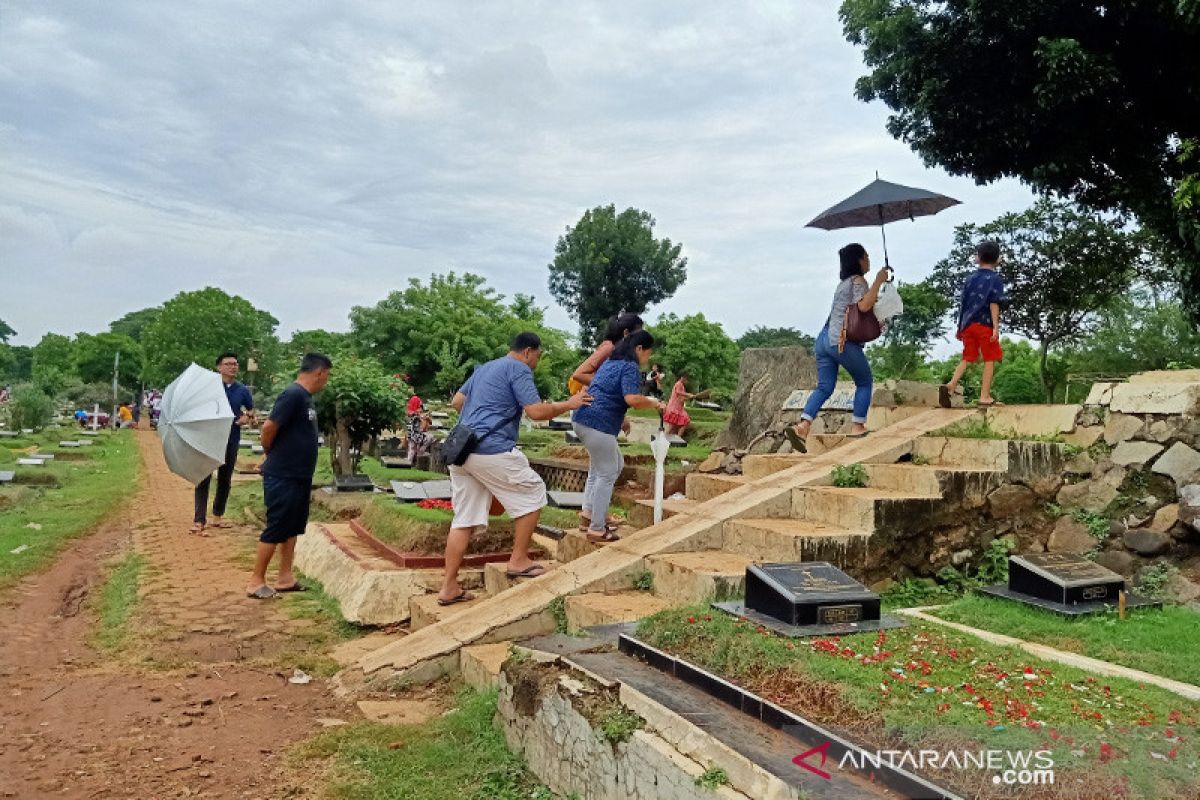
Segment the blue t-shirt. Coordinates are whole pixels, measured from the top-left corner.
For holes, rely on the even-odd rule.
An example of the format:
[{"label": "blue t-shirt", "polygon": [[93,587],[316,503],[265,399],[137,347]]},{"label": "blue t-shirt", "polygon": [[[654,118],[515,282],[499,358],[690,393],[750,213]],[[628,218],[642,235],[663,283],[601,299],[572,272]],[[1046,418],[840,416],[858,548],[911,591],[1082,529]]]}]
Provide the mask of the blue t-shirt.
[{"label": "blue t-shirt", "polygon": [[230,384],[224,385],[226,396],[234,415],[234,420],[232,424],[229,438],[231,442],[240,441],[240,427],[236,421],[242,415],[241,408],[249,410],[254,408],[251,392],[247,387],[239,382],[235,381]]},{"label": "blue t-shirt", "polygon": [[641,374],[637,362],[623,360],[615,361],[609,358],[596,372],[587,390],[593,399],[591,404],[580,408],[573,413],[573,421],[600,432],[616,436],[619,432],[628,408],[624,396],[641,394]]},{"label": "blue t-shirt", "polygon": [[478,366],[459,391],[467,397],[459,422],[472,430],[480,440],[474,452],[481,455],[492,455],[511,451],[516,445],[519,432],[519,420],[525,406],[542,402],[534,382],[532,370],[525,364],[507,355]]},{"label": "blue t-shirt", "polygon": [[992,324],[990,304],[994,303],[1001,305],[1007,301],[1003,280],[997,271],[993,269],[979,268],[965,280],[960,300],[960,310],[958,320],[958,330],[962,331],[975,322],[990,328]]},{"label": "blue t-shirt", "polygon": [[311,481],[316,467],[318,455],[318,430],[317,415],[311,394],[298,383],[293,383],[280,393],[271,411],[270,420],[279,427],[260,472],[264,475],[303,481]]}]

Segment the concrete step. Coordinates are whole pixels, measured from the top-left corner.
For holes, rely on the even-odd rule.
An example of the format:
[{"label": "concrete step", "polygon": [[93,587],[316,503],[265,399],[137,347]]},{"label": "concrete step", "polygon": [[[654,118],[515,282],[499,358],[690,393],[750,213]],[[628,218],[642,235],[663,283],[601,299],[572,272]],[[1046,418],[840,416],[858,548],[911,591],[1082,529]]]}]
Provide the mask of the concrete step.
[{"label": "concrete step", "polygon": [[743,477],[726,475],[695,473],[689,473],[686,479],[686,498],[699,502],[705,502],[744,485],[749,482]]},{"label": "concrete step", "polygon": [[740,554],[748,560],[760,562],[824,560],[842,566],[856,562],[864,556],[871,534],[865,531],[849,529],[808,520],[750,518],[729,520],[723,524],[724,550]]},{"label": "concrete step", "polygon": [[912,446],[912,455],[914,462],[932,465],[962,467],[977,469],[991,469],[1003,471],[1008,469],[1009,442],[1005,440],[926,436],[915,439]]},{"label": "concrete step", "polygon": [[829,486],[820,486],[795,489],[792,496],[792,518],[809,520],[853,530],[860,530],[873,533],[889,522],[899,521],[906,512],[913,511],[915,523],[917,512],[926,513],[933,505],[942,503],[941,494],[934,494],[873,488],[841,488]]},{"label": "concrete step", "polygon": [[550,536],[541,533],[535,532],[532,537],[533,544],[546,552],[551,559],[557,559],[557,553],[559,544],[559,540]]},{"label": "concrete step", "polygon": [[[486,564],[483,569],[485,591],[490,596],[494,596],[520,583],[530,579],[514,578],[507,576],[507,565],[504,561]],[[559,566],[559,561],[544,559],[539,562],[547,567],[547,572]]]},{"label": "concrete step", "polygon": [[947,500],[958,500],[967,498],[980,502],[991,492],[1003,484],[1006,477],[1005,472],[994,469],[977,469],[954,466],[930,465],[917,465],[908,463],[882,465],[866,465],[869,487],[919,493],[939,494]]},{"label": "concrete step", "polygon": [[[558,544],[557,553],[557,560],[561,563],[567,563],[591,554],[603,546],[589,541],[586,534],[575,529],[566,532]],[[618,535],[624,535],[619,530]]]},{"label": "concrete step", "polygon": [[704,550],[651,556],[647,559],[653,578],[653,593],[673,605],[684,605],[744,595],[744,580],[746,567],[754,560],[742,554],[720,550]]},{"label": "concrete step", "polygon": [[[643,528],[650,527],[653,523],[653,514],[654,500],[637,500],[629,513],[629,523],[636,528]],[[698,501],[687,498],[671,499],[666,497],[663,502],[663,516],[664,520],[681,513],[686,513],[699,505]]]},{"label": "concrete step", "polygon": [[448,606],[440,606],[437,602],[437,595],[434,593],[413,597],[409,603],[411,622],[411,630],[415,631],[432,625],[446,618],[463,610],[478,606],[485,602],[488,598],[487,594],[481,590],[475,590],[476,599]]},{"label": "concrete step", "polygon": [[788,453],[786,454],[748,454],[742,459],[743,476],[748,480],[757,480],[801,464],[813,457],[808,454]]},{"label": "concrete step", "polygon": [[576,631],[593,626],[636,621],[668,608],[671,604],[666,600],[648,592],[636,591],[626,591],[611,593],[588,593],[576,595],[568,595],[565,599],[565,607],[569,630]]},{"label": "concrete step", "polygon": [[460,671],[464,682],[469,686],[482,691],[498,688],[500,668],[510,654],[511,646],[508,642],[474,645],[462,648],[460,656]]}]

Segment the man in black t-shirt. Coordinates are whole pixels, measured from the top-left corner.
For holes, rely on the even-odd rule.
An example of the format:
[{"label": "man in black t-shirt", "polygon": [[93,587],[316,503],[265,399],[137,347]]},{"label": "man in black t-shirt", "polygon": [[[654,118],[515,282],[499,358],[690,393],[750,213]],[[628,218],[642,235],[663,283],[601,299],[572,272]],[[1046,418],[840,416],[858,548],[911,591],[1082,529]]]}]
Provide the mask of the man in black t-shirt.
[{"label": "man in black t-shirt", "polygon": [[[323,389],[328,381],[332,364],[328,357],[319,353],[308,353],[303,358],[297,380],[279,395],[268,419],[262,428],[260,441],[267,455],[261,467],[267,522],[258,545],[252,579],[246,593],[253,599],[270,599],[280,592],[304,591],[293,572],[296,537],[304,533],[307,524],[313,475],[317,461],[318,439],[317,416],[312,397]],[[278,578],[274,588],[267,585],[266,572],[278,546],[281,550]]]}]

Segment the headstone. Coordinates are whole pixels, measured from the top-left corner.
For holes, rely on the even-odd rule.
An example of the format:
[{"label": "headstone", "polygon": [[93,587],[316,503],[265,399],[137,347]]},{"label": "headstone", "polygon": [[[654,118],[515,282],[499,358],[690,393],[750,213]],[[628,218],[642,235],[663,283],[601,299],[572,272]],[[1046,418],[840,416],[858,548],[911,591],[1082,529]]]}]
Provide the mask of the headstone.
[{"label": "headstone", "polygon": [[85,430],[80,432],[80,436],[92,437],[96,437],[101,435],[99,431],[93,430]]},{"label": "headstone", "polygon": [[686,446],[687,442],[684,438],[676,434],[667,434],[666,437],[669,446]]},{"label": "headstone", "polygon": [[784,403],[796,389],[817,386],[816,365],[811,351],[804,347],[749,349],[741,353],[737,395],[734,400],[729,424],[717,437],[713,447],[744,448],[765,430],[780,427],[784,413],[782,409]]},{"label": "headstone", "polygon": [[[1071,553],[1032,553],[1010,556],[1008,584],[980,588],[979,592],[993,596],[1016,601],[1066,615],[1074,616],[1098,612],[1118,604],[1120,593],[1125,590],[1125,580],[1121,575],[1079,555]],[[1126,593],[1126,607],[1148,607],[1162,605],[1157,602]]]},{"label": "headstone", "polygon": [[67,448],[78,448],[82,444],[78,441],[71,441],[61,441],[58,443],[60,447]]},{"label": "headstone", "polygon": [[391,468],[411,468],[415,465],[405,457],[397,455],[391,456],[380,456],[379,461],[384,467]]},{"label": "headstone", "polygon": [[25,458],[19,458],[15,461],[17,465],[26,466],[42,466],[46,463],[43,459]]},{"label": "headstone", "polygon": [[30,453],[27,457],[31,459],[36,459],[44,461],[51,461],[55,458],[54,454],[37,452],[35,453]]},{"label": "headstone", "polygon": [[415,502],[427,499],[422,483],[409,481],[400,481],[392,480],[390,485],[394,495],[402,502]]},{"label": "headstone", "polygon": [[784,635],[795,637],[871,631],[903,626],[903,622],[895,617],[881,613],[879,596],[829,562],[758,563],[747,567],[745,603],[717,603],[715,607],[729,613],[744,617]]},{"label": "headstone", "polygon": [[552,490],[547,492],[548,498],[551,505],[559,508],[576,509],[582,508],[584,496],[583,492],[571,492]]},{"label": "headstone", "polygon": [[710,401],[695,401],[694,404],[696,407],[715,411],[721,411],[721,404]]},{"label": "headstone", "polygon": [[548,424],[549,429],[553,431],[572,431],[573,427],[572,422],[568,419],[555,418],[550,420]]},{"label": "headstone", "polygon": [[239,440],[239,448],[246,449],[250,449],[252,446],[252,442],[245,440]]},{"label": "headstone", "polygon": [[91,446],[95,444],[94,440],[90,439],[82,439],[77,441],[77,446],[82,447],[87,447]]},{"label": "headstone", "polygon": [[0,438],[16,438],[19,434],[15,431],[8,431],[0,430]]},{"label": "headstone", "polygon": [[265,451],[263,446],[259,444],[254,444],[251,448],[252,454],[263,454]]},{"label": "headstone", "polygon": [[436,480],[425,482],[419,485],[423,488],[427,499],[448,500],[452,499],[452,488],[450,480]]},{"label": "headstone", "polygon": [[7,483],[13,481],[15,474],[13,471],[0,471],[0,483]]},{"label": "headstone", "polygon": [[375,487],[370,477],[366,475],[335,475],[333,484],[336,491],[340,492],[363,491],[373,491]]},{"label": "headstone", "polygon": [[434,411],[429,414],[430,418],[434,420],[448,420],[451,416],[446,412]]},{"label": "headstone", "polygon": [[564,440],[566,444],[573,445],[578,445],[582,444],[582,439],[572,431],[568,430],[564,435]]}]

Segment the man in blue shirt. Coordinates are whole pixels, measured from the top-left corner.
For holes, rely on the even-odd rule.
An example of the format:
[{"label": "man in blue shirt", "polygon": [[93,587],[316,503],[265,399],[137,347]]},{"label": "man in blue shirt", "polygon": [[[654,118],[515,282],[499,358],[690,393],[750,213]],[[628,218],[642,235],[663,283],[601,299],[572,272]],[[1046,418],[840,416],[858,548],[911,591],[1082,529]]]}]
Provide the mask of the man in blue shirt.
[{"label": "man in blue shirt", "polygon": [[532,378],[542,351],[539,335],[527,331],[516,336],[507,355],[478,366],[451,402],[460,415],[459,424],[470,428],[479,442],[462,466],[450,466],[454,515],[447,541],[444,581],[437,599],[441,606],[474,600],[474,594],[461,588],[457,575],[473,532],[486,528],[493,497],[498,501],[514,521],[514,546],[506,568],[510,577],[531,578],[545,573],[545,566],[530,559],[529,547],[541,510],[546,504],[545,484],[516,446],[522,412],[535,421],[549,420],[591,402],[585,389],[564,402],[542,402]]},{"label": "man in blue shirt", "polygon": [[[217,487],[213,504],[213,528],[229,528],[230,524],[223,519],[231,487],[232,477],[238,455],[241,427],[251,422],[254,405],[251,393],[247,387],[236,380],[239,369],[238,356],[232,352],[224,352],[217,358],[216,367],[221,376],[227,399],[234,415],[225,453],[225,461],[217,472]],[[191,533],[207,537],[207,505],[211,480],[211,474],[196,486],[194,497],[195,512]]]}]

